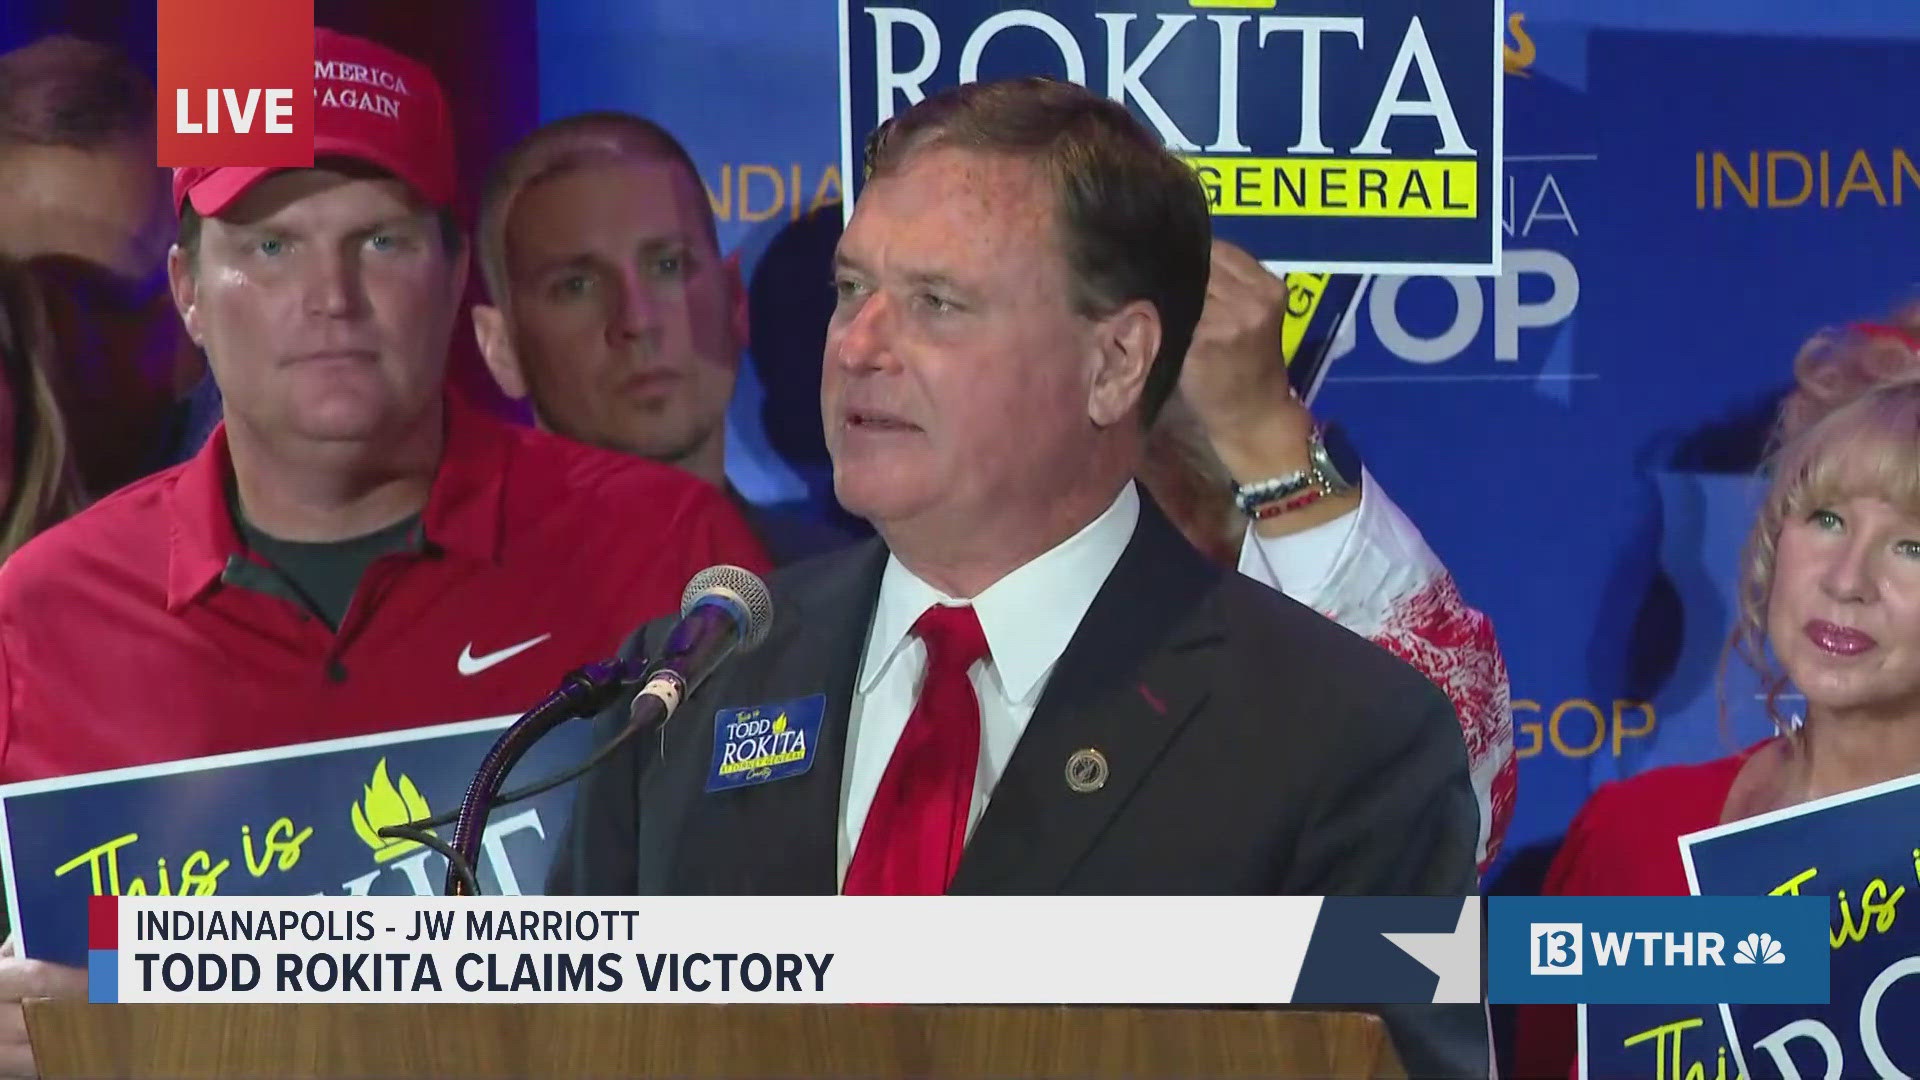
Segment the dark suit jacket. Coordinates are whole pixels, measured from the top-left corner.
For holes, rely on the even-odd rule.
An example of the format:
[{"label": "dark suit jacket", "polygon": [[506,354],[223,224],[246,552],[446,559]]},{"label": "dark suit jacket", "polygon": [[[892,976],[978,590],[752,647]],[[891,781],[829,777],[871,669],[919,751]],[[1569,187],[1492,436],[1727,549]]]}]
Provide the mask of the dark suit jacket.
[{"label": "dark suit jacket", "polygon": [[[1475,892],[1478,819],[1459,722],[1447,698],[1416,671],[1359,636],[1255,581],[1213,566],[1192,549],[1148,498],[1134,535],[1056,667],[965,851],[950,892],[1004,894],[1470,895]],[[662,736],[630,739],[615,758],[582,780],[571,828],[548,887],[554,894],[835,894],[843,762],[850,701],[888,553],[878,539],[779,571],[771,580],[775,614],[771,633],[755,653],[735,657],[685,702]],[[705,794],[716,711],[822,694],[828,698],[814,765],[803,776]],[[1487,1075],[1487,1028],[1479,1007],[1382,1007],[1411,1075]],[[1098,747],[1111,765],[1106,785],[1090,795],[1071,792],[1063,772],[1070,753]],[[626,644],[627,654],[650,655],[666,633],[664,621],[644,628]],[[598,721],[607,737],[626,722],[621,710]]]}]

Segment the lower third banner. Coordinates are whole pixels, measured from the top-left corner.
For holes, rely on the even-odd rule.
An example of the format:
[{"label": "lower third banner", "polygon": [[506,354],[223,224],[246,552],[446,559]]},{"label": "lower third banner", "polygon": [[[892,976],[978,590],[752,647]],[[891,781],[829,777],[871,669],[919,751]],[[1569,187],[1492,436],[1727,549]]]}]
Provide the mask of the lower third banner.
[{"label": "lower third banner", "polygon": [[[463,898],[370,896],[349,898],[97,897],[87,910],[89,999],[98,1002],[765,1002],[940,1004],[1274,1004],[1301,1001],[1327,1004],[1474,1003],[1481,1001],[1478,898],[1148,897],[850,897]],[[1333,982],[1313,974],[1316,949],[1374,977]],[[1376,944],[1398,952],[1412,964],[1377,963]],[[1404,932],[1409,922],[1442,929]]]}]

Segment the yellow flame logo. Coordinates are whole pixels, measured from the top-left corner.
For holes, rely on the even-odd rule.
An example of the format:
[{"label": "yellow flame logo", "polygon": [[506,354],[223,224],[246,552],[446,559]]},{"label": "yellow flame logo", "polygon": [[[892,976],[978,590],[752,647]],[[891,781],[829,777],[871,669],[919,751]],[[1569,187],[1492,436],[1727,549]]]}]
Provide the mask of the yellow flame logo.
[{"label": "yellow flame logo", "polygon": [[1524,77],[1531,77],[1528,70],[1536,58],[1537,50],[1535,43],[1523,28],[1524,13],[1514,12],[1507,17],[1508,28],[1514,40],[1514,45],[1503,44],[1503,68],[1506,74]]},{"label": "yellow flame logo", "polygon": [[417,841],[382,837],[378,833],[381,828],[427,817],[431,814],[428,804],[409,777],[402,772],[397,789],[388,777],[386,760],[382,757],[377,765],[370,784],[364,788],[364,800],[354,804],[351,811],[352,824],[358,836],[374,851],[376,862],[386,862],[421,846]]},{"label": "yellow flame logo", "polygon": [[772,726],[772,732],[776,734],[785,732],[788,725],[788,719],[786,714],[782,713],[777,719]]}]

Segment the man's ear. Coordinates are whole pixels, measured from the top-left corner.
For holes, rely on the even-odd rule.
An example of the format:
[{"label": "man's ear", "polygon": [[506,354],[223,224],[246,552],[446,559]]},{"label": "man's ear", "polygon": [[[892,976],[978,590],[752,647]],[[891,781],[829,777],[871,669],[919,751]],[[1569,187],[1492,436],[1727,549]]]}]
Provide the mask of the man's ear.
[{"label": "man's ear", "polygon": [[729,311],[730,324],[740,349],[747,349],[750,345],[750,299],[740,267],[740,254],[737,250],[724,258],[723,266],[730,292]]},{"label": "man's ear", "polygon": [[1100,320],[1094,327],[1094,368],[1090,382],[1087,408],[1089,419],[1098,427],[1109,427],[1124,420],[1138,406],[1144,385],[1158,351],[1162,332],[1157,309],[1147,300],[1135,300]]},{"label": "man's ear", "polygon": [[488,369],[503,393],[512,400],[523,400],[529,395],[528,387],[508,330],[504,314],[498,307],[476,303],[470,308],[478,346]]},{"label": "man's ear", "polygon": [[192,255],[177,244],[170,247],[167,259],[169,289],[174,305],[191,340],[199,347],[205,349],[204,326],[197,305],[197,278]]}]

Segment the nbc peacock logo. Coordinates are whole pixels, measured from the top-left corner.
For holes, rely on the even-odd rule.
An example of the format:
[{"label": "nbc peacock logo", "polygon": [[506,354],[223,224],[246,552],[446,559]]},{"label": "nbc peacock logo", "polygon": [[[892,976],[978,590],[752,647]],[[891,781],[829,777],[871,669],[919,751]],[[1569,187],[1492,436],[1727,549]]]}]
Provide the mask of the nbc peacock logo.
[{"label": "nbc peacock logo", "polygon": [[1784,953],[1780,944],[1768,933],[1750,933],[1737,944],[1733,961],[1736,964],[1781,964],[1785,962]]},{"label": "nbc peacock logo", "polygon": [[397,786],[388,778],[387,763],[384,757],[379,760],[370,782],[364,789],[364,798],[352,805],[351,816],[355,832],[374,852],[376,862],[384,863],[422,846],[417,841],[379,836],[380,829],[428,817],[431,813],[428,804],[409,776],[401,772]]}]

